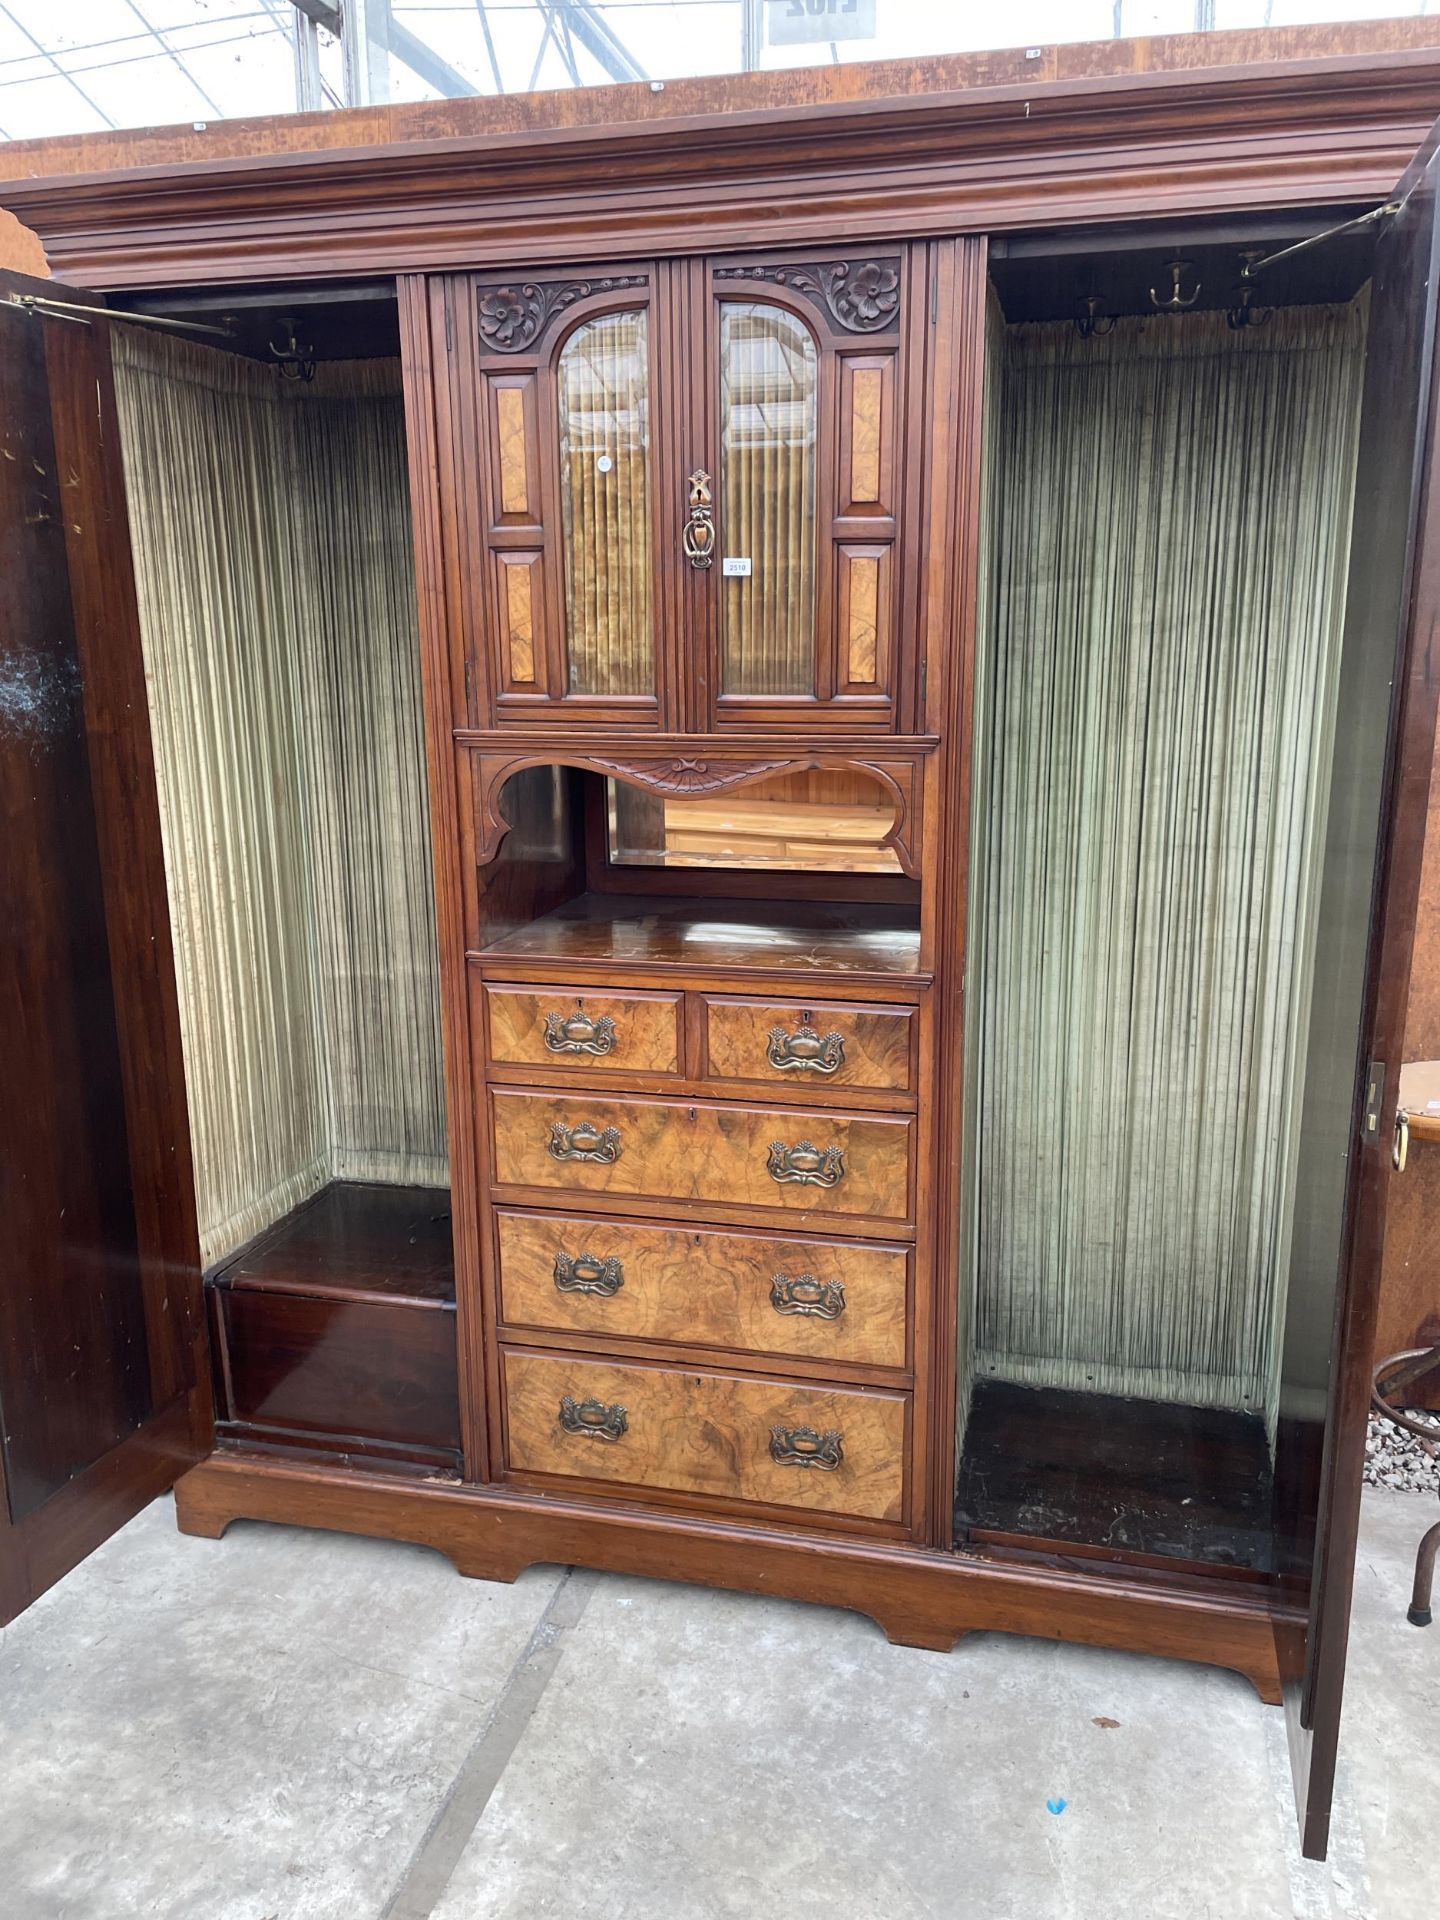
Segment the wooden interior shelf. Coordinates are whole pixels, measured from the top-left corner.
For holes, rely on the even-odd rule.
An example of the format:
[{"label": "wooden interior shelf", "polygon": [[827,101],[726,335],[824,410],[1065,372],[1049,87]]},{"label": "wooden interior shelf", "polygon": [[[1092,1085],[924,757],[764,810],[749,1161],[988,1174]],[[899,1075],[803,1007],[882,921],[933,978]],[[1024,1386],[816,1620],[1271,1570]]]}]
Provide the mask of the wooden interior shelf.
[{"label": "wooden interior shelf", "polygon": [[904,908],[822,903],[626,897],[587,893],[484,948],[480,957],[608,966],[734,968],[914,976],[919,966],[918,913]]},{"label": "wooden interior shelf", "polygon": [[336,1181],[284,1216],[241,1251],[216,1267],[209,1277],[211,1286],[399,1303],[450,1304],[455,1297],[449,1190]]}]

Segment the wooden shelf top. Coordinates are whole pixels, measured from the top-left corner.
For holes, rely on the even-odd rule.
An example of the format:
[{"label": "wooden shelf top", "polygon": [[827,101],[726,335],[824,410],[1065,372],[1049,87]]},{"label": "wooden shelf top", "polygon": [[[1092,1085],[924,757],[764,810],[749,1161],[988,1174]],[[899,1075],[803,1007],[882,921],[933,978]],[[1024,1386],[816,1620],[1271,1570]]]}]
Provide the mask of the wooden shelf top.
[{"label": "wooden shelf top", "polygon": [[919,970],[919,933],[915,915],[902,908],[823,903],[678,899],[586,894],[483,949],[481,957],[650,967],[731,968],[911,976]]},{"label": "wooden shelf top", "polygon": [[336,1181],[296,1208],[215,1269],[212,1283],[228,1287],[297,1293],[449,1303],[455,1298],[449,1190]]}]

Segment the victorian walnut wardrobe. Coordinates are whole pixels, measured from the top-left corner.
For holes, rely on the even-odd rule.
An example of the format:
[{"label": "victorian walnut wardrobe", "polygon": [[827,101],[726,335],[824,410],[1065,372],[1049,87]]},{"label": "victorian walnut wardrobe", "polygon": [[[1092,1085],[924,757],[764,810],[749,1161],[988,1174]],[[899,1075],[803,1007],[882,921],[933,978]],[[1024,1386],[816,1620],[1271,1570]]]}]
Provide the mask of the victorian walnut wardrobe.
[{"label": "victorian walnut wardrobe", "polygon": [[1323,1852],[1333,1776],[1373,1314],[1434,708],[1432,466],[1438,54],[1420,51],[951,93],[893,66],[834,103],[706,113],[703,84],[604,95],[571,126],[66,176],[16,175],[4,196],[44,239],[57,279],[6,278],[0,305],[7,1261],[0,1287],[0,1598],[9,1617],[169,1484],[185,1531],[217,1537],[242,1514],[432,1544],[470,1575],[508,1580],[537,1559],[618,1568],[859,1608],[898,1642],[946,1651],[972,1627],[1135,1648],[1234,1667],[1289,1713],[1305,1847]]}]

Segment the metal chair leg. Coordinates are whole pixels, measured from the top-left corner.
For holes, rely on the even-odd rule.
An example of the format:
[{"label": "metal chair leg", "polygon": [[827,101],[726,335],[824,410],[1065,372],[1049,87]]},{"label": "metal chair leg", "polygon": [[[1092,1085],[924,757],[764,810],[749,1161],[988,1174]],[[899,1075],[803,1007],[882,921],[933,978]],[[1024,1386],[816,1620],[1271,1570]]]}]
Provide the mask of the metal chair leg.
[{"label": "metal chair leg", "polygon": [[1440,1548],[1440,1522],[1436,1522],[1424,1536],[1418,1549],[1412,1598],[1407,1617],[1411,1624],[1423,1627],[1432,1624],[1431,1596],[1437,1553]]}]

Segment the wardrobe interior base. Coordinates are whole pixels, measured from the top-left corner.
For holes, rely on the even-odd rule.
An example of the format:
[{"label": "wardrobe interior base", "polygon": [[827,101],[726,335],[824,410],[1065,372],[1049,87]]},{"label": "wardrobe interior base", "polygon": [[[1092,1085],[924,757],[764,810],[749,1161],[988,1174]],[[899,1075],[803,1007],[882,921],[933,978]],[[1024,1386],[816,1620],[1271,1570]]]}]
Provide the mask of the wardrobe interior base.
[{"label": "wardrobe interior base", "polygon": [[373,1296],[388,1302],[408,1298],[428,1303],[454,1301],[454,1283],[450,1192],[445,1188],[413,1187],[336,1180],[291,1210],[236,1253],[218,1263],[209,1277],[211,1284],[303,1293]]},{"label": "wardrobe interior base", "polygon": [[789,1533],[471,1487],[227,1451],[213,1454],[175,1487],[180,1530],[216,1540],[236,1518],[258,1519],[407,1541],[440,1550],[465,1575],[510,1583],[531,1564],[574,1565],[848,1608],[874,1618],[892,1643],[944,1653],[970,1631],[995,1630],[1189,1660],[1237,1671],[1272,1705],[1282,1699],[1273,1610],[1261,1592],[1245,1583],[1209,1593],[1065,1571],[994,1564],[970,1555]]},{"label": "wardrobe interior base", "polygon": [[1079,1546],[1142,1558],[1262,1573],[1271,1569],[1271,1465],[1263,1421],[1256,1415],[981,1379],[972,1391],[955,1504],[956,1540],[1004,1540]]},{"label": "wardrobe interior base", "polygon": [[461,1446],[450,1198],[448,1190],[337,1181],[297,1207],[220,1265],[206,1283],[216,1372],[217,1435],[251,1444],[323,1450],[333,1455],[454,1472],[459,1466]]}]

